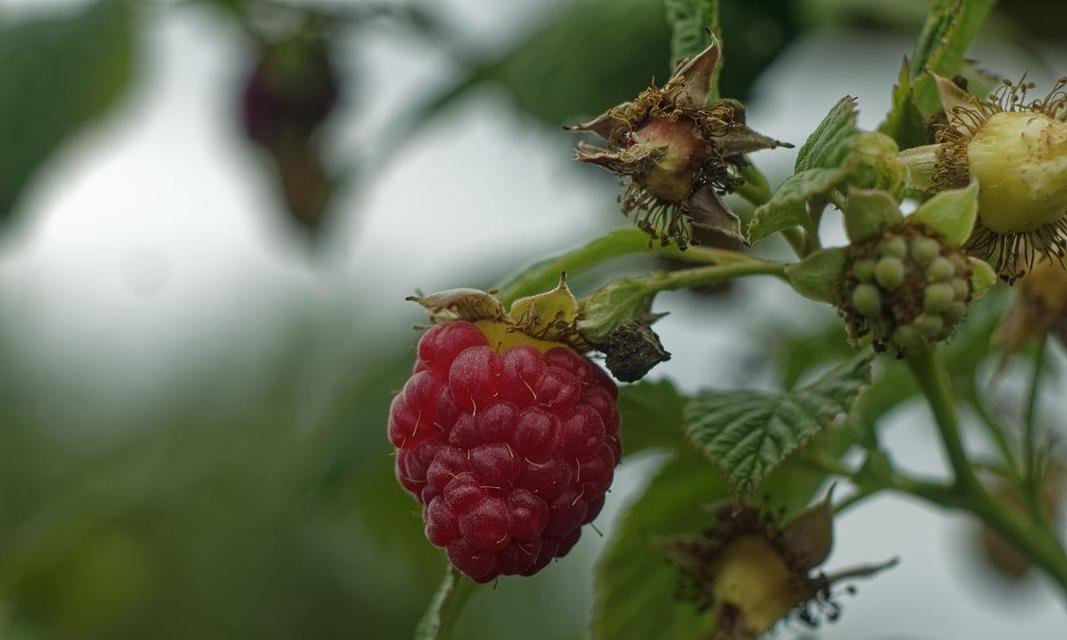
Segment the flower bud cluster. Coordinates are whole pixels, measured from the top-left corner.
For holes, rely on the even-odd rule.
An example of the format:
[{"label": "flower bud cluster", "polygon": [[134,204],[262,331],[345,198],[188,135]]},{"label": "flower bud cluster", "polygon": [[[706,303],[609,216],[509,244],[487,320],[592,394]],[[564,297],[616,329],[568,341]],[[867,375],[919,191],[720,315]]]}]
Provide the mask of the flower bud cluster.
[{"label": "flower bud cluster", "polygon": [[921,224],[910,222],[893,227],[877,237],[850,247],[840,307],[852,338],[857,340],[870,334],[877,351],[889,350],[899,355],[912,348],[941,341],[949,337],[963,316],[972,294],[969,263],[961,251],[945,243]]}]

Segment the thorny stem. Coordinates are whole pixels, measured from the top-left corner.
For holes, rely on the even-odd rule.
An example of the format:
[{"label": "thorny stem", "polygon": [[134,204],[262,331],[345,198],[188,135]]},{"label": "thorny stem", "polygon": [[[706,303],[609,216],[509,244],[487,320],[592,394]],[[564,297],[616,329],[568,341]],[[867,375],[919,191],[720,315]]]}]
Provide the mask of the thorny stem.
[{"label": "thorny stem", "polygon": [[663,247],[650,245],[649,237],[643,232],[634,228],[623,228],[611,232],[575,249],[545,259],[524,268],[509,278],[499,287],[498,298],[506,305],[521,297],[549,289],[558,281],[561,271],[573,275],[589,269],[607,260],[627,255],[648,253],[689,262],[722,265],[737,263],[763,262],[744,253],[717,248],[694,246],[683,251],[674,245]]}]

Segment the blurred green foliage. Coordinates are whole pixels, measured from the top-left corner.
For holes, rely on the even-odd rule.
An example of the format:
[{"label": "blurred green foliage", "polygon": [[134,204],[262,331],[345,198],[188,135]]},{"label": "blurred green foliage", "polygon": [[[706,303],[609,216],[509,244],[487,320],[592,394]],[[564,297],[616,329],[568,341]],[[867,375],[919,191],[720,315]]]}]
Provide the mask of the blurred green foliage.
[{"label": "blurred green foliage", "polygon": [[58,12],[54,15],[13,23],[0,22],[0,138],[3,148],[0,158],[0,217],[8,216],[33,175],[63,142],[88,122],[100,116],[120,98],[131,78],[134,63],[133,34],[129,4],[124,0],[98,0],[75,12]]}]

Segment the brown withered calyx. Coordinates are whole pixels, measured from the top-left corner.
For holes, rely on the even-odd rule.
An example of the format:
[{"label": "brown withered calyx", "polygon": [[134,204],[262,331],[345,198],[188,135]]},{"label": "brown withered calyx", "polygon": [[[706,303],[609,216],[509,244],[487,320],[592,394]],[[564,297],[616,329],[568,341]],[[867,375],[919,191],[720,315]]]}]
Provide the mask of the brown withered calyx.
[{"label": "brown withered calyx", "polygon": [[615,106],[590,122],[566,128],[570,131],[594,133],[608,143],[603,148],[580,142],[576,151],[576,160],[600,166],[625,178],[627,187],[621,200],[623,213],[634,215],[637,226],[665,245],[673,240],[682,248],[692,242],[692,227],[708,228],[741,241],[745,240],[738,220],[721,196],[734,190],[741,181],[738,169],[746,163],[744,155],[757,150],[793,146],[757,133],[745,125],[744,107],[738,101],[725,99],[706,104],[711,87],[711,76],[720,59],[719,43],[714,40],[704,51],[681,65],[662,89],[652,85],[631,101]]}]

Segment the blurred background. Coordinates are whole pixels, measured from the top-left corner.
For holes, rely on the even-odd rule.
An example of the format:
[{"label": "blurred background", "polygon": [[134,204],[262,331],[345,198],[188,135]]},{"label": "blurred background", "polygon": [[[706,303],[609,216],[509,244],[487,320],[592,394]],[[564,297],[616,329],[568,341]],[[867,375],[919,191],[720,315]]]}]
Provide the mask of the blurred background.
[{"label": "blurred background", "polygon": [[[614,177],[570,161],[573,140],[560,130],[669,77],[669,36],[662,0],[426,0],[366,2],[275,0],[0,0],[0,616],[2,640],[138,638],[407,638],[446,566],[442,554],[425,542],[416,505],[395,483],[385,429],[388,404],[410,369],[420,311],[403,296],[457,286],[488,287],[520,265],[621,225]],[[831,567],[899,555],[903,563],[847,598],[841,622],[813,631],[787,624],[777,637],[844,639],[1059,639],[1067,635],[1067,616],[1055,591],[1038,574],[1009,579],[988,564],[969,522],[888,495],[868,501],[839,522]],[[859,97],[863,127],[879,123],[902,56],[910,52],[928,6],[926,0],[723,0],[724,95],[747,100],[750,125],[775,138],[799,143],[844,93]],[[672,314],[656,327],[675,358],[653,372],[689,390],[705,386],[776,385],[790,378],[792,354],[840,340],[832,314],[808,304],[799,315],[786,289],[766,281],[721,290],[661,297],[657,309]],[[457,638],[581,638],[588,624],[592,567],[603,539],[588,530],[573,554],[531,579],[505,579],[470,602]],[[1016,79],[1025,70],[1041,85],[1067,71],[1067,9],[1060,0],[1003,0],[972,52],[980,65]],[[896,409],[885,429],[887,444],[907,468],[936,475],[945,471],[920,403]],[[609,536],[615,516],[662,460],[653,454],[625,461],[597,527]],[[1013,416],[1026,370],[986,361],[989,397]],[[787,175],[796,153],[779,149],[753,158],[775,183]],[[1060,393],[1044,414],[1051,430],[1067,404]],[[612,267],[638,273],[656,265],[636,259]],[[577,280],[580,289],[605,277],[602,271]],[[1052,369],[1066,364],[1058,347]]]}]

